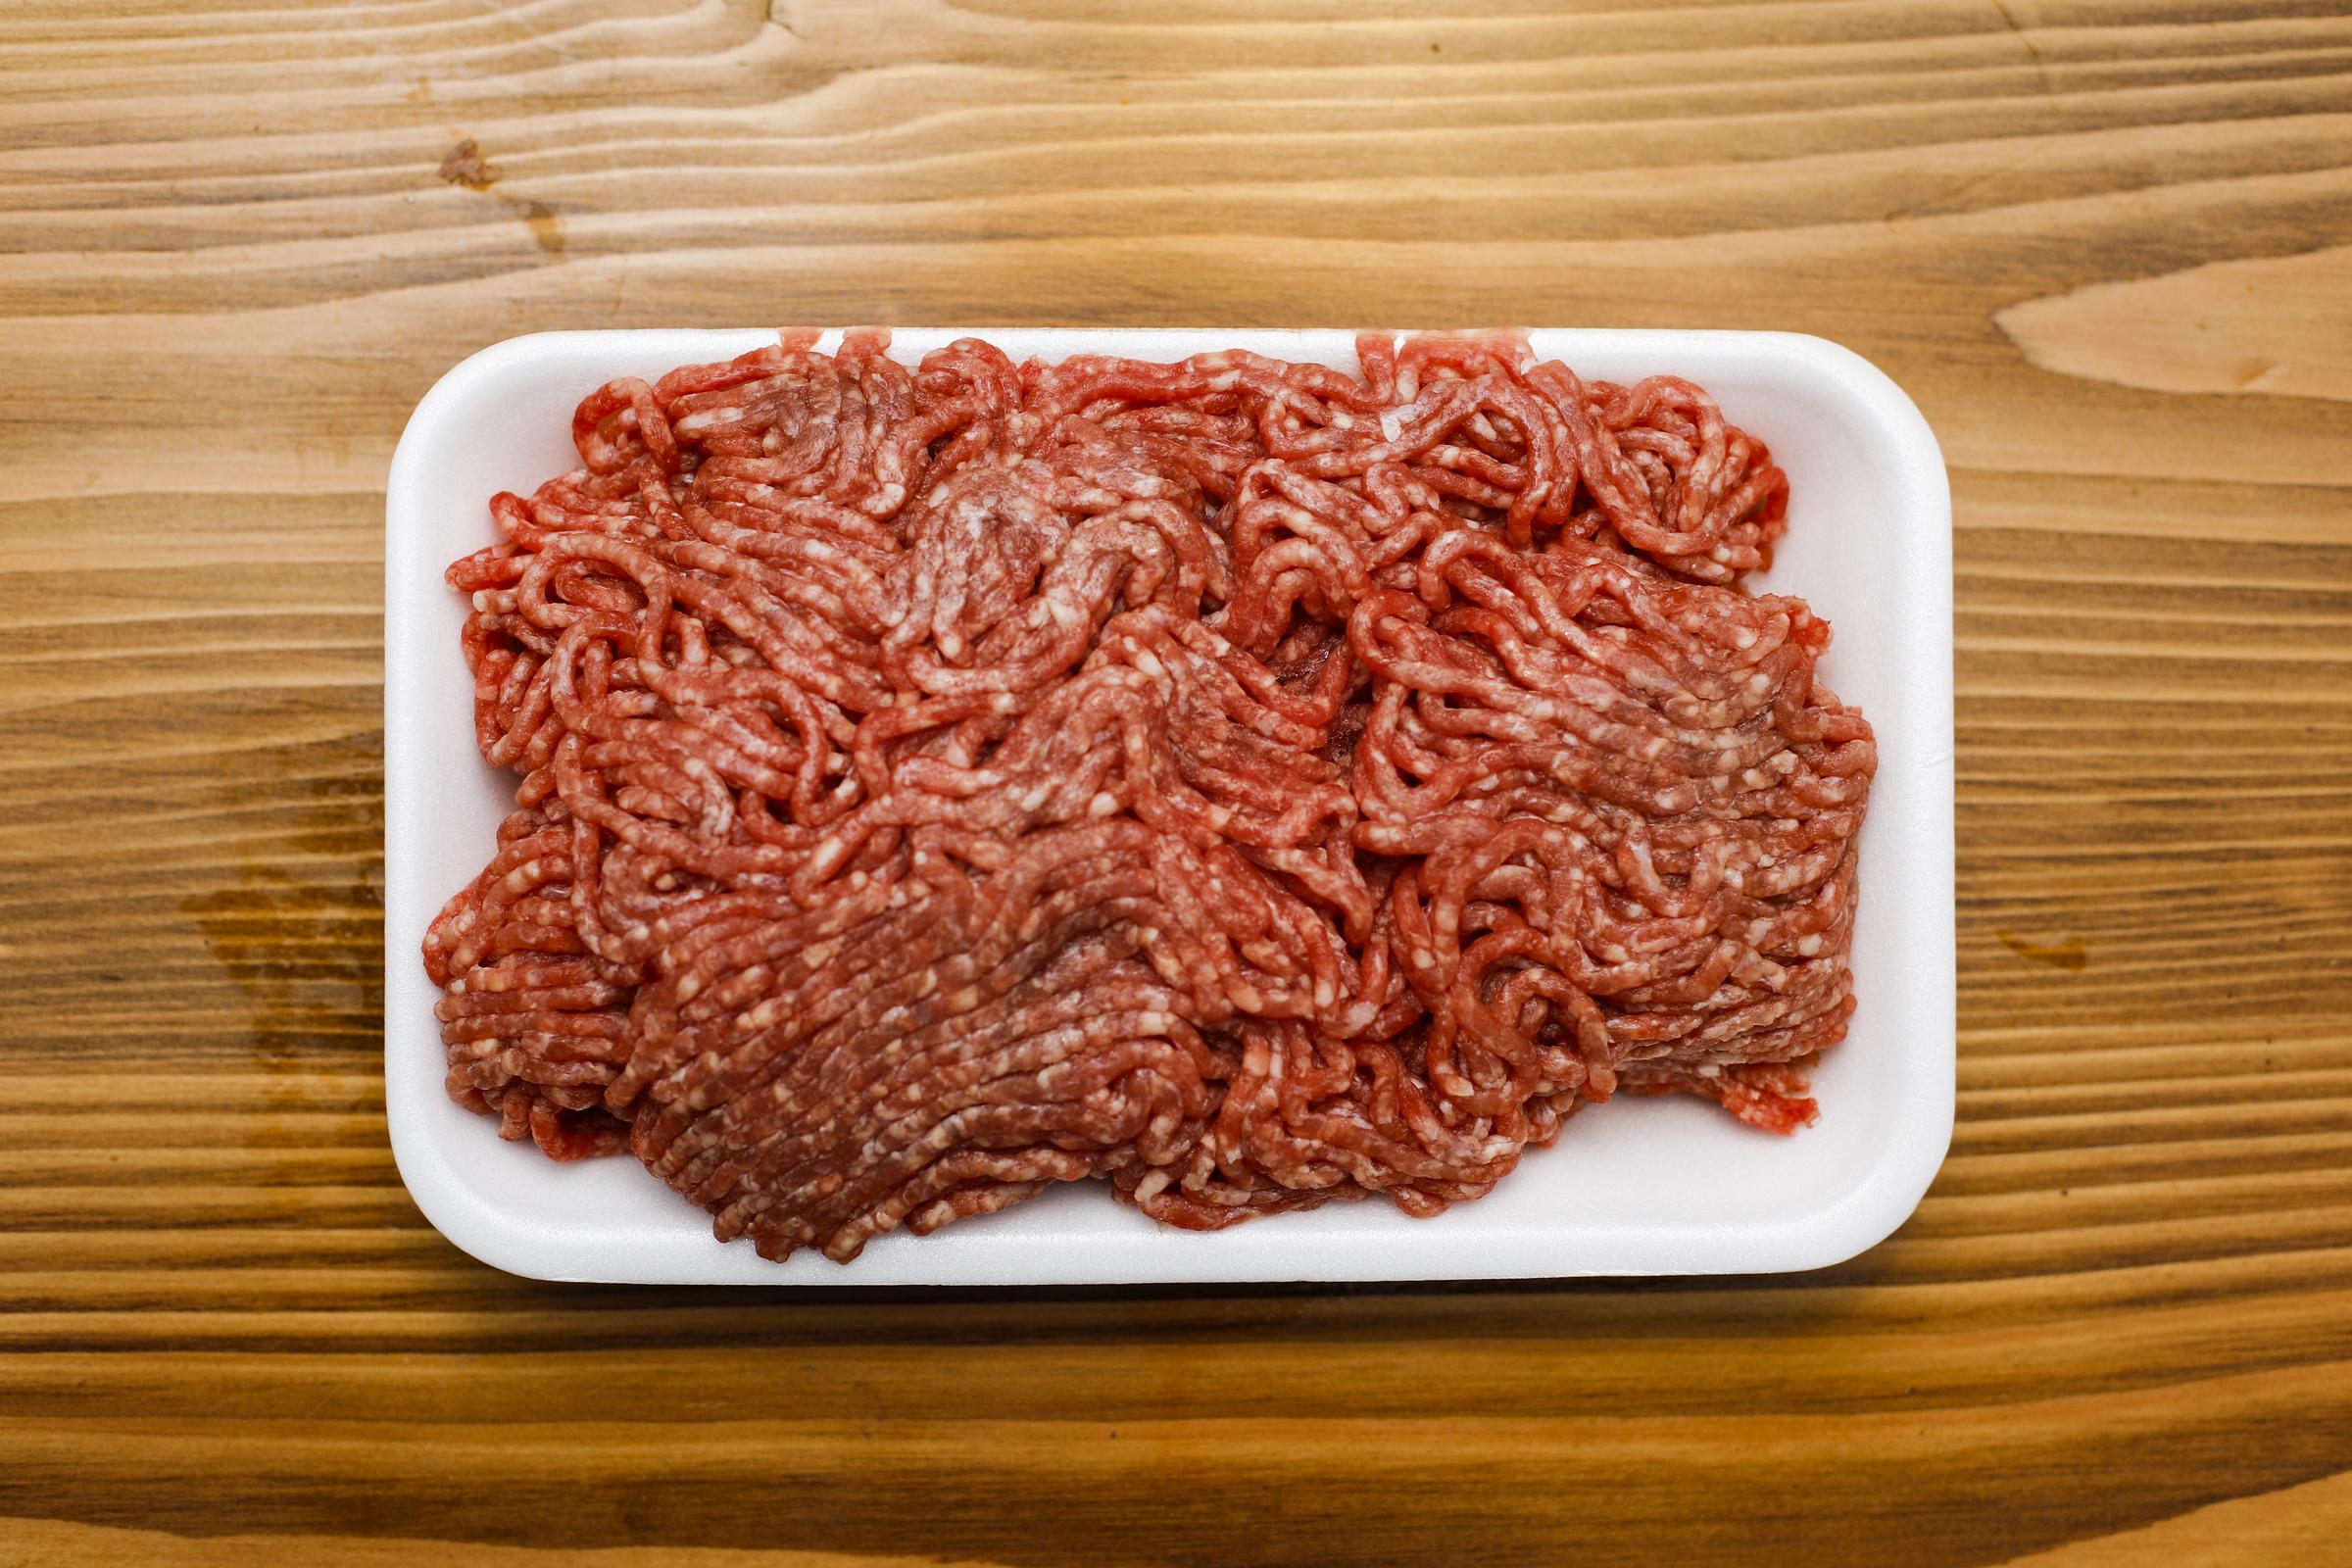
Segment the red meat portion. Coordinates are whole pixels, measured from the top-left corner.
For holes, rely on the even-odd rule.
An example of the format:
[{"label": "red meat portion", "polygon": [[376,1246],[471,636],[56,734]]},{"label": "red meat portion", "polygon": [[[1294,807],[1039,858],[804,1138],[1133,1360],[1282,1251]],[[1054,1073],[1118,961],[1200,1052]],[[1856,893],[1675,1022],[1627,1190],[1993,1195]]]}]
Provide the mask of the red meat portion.
[{"label": "red meat portion", "polygon": [[456,564],[481,754],[521,779],[493,859],[436,919],[425,944],[457,1098],[560,1159],[626,1150],[770,1258],[809,1247],[840,1260],[901,1224],[919,1233],[1090,1176],[1159,1220],[1196,1229],[1379,1193],[1418,1215],[1484,1194],[1582,1103],[1629,1092],[1693,1092],[1773,1132],[1811,1120],[1802,1068],[1846,1030],[1856,839],[1876,760],[1869,725],[1814,678],[1831,631],[1801,601],[1740,589],[1784,526],[1787,481],[1689,382],[1587,383],[1506,335],[1362,339],[1358,375],[1230,351],[1164,365],[1097,357],[1027,366],[968,339],[904,368],[866,331],[825,356],[805,333],[733,361],[603,387],[574,416],[580,468],[490,506],[503,541]]}]

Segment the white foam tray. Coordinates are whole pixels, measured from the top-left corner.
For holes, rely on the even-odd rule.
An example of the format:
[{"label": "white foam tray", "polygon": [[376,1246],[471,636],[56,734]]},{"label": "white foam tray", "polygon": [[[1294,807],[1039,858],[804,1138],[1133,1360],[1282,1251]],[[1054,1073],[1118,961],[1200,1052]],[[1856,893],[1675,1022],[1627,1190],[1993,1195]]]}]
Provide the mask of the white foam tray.
[{"label": "white foam tray", "polygon": [[[607,1282],[976,1285],[1464,1279],[1790,1271],[1828,1265],[1873,1247],[1911,1214],[1947,1151],[1954,1106],[1955,998],[1950,506],[1939,447],[1912,402],[1883,372],[1846,349],[1813,337],[1775,333],[1537,330],[1533,347],[1593,378],[1677,372],[1709,388],[1732,420],[1765,439],[1791,479],[1791,526],[1762,586],[1803,595],[1836,626],[1825,677],[1876,726],[1881,761],[1863,841],[1853,966],[1859,1004],[1849,1036],[1816,1073],[1820,1121],[1791,1139],[1758,1134],[1697,1100],[1626,1098],[1577,1116],[1556,1148],[1533,1152],[1489,1198],[1417,1221],[1382,1200],[1336,1204],[1205,1236],[1158,1226],[1088,1182],[924,1238],[890,1234],[846,1267],[807,1252],[780,1266],[712,1237],[708,1217],[626,1157],[559,1166],[447,1101],[430,986],[416,956],[426,923],[487,858],[514,780],[477,759],[459,639],[463,605],[441,580],[446,564],[494,537],[485,500],[500,488],[525,492],[577,462],[567,434],[574,403],[607,379],[728,358],[773,339],[765,330],[561,331],[514,338],[475,354],[437,382],[413,415],[391,466],[387,514],[386,748],[386,1079],[388,1123],[400,1171],[421,1211],[454,1243],[482,1260],[525,1277]],[[1163,360],[1238,345],[1287,359],[1352,366],[1352,335],[1337,331],[975,329],[1018,359],[1102,351]],[[893,354],[909,361],[964,332],[927,328],[898,332]]]}]

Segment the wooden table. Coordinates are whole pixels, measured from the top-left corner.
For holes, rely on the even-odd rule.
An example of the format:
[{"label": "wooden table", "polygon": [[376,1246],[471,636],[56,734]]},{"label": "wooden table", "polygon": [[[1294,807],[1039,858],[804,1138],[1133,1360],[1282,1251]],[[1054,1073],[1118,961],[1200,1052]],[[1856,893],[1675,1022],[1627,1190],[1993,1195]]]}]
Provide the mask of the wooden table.
[{"label": "wooden table", "polygon": [[[1076,0],[585,0],[119,5],[19,0],[0,13],[0,1562],[372,1564],[590,1564],[1767,1562],[2340,1562],[2352,1512],[2352,14],[2340,0],[1783,4]],[[385,1148],[380,1062],[380,490],[405,413],[440,370],[485,341],[539,327],[779,321],[1632,324],[1797,328],[1850,343],[1911,389],[1945,443],[1959,516],[1961,1117],[1949,1163],[1913,1222],[1866,1257],[1812,1277],[1564,1287],[855,1296],[557,1288],[508,1279],[459,1255],[410,1206]]]}]

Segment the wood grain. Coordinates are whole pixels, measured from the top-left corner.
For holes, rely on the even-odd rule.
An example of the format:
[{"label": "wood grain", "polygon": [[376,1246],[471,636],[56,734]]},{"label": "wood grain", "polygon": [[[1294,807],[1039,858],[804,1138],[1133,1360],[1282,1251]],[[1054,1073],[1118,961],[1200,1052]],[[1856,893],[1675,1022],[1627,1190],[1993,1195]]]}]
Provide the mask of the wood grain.
[{"label": "wood grain", "polygon": [[[396,1562],[787,1565],[1549,1561],[2328,1562],[2352,1517],[2352,10],[2336,0],[2226,5],[2170,0],[1468,0],[1451,5],[1042,0],[583,0],[91,5],[21,0],[0,13],[0,1563]],[[870,321],[1723,325],[1812,330],[1870,355],[1915,394],[1946,447],[1957,500],[1962,1117],[1942,1178],[1901,1234],[1854,1263],[1804,1278],[1556,1287],[856,1296],[566,1289],[509,1280],[456,1254],[409,1205],[385,1149],[380,1079],[380,496],[389,449],[417,395],[473,347],[533,327]]]}]

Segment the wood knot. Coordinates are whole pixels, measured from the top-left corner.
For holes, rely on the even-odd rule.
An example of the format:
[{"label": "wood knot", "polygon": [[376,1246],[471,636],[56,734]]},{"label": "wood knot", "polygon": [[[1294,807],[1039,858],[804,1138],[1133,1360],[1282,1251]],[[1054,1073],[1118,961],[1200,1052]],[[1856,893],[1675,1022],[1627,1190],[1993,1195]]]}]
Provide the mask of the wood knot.
[{"label": "wood knot", "polygon": [[447,183],[463,185],[472,190],[483,191],[489,189],[500,176],[501,170],[481,157],[476,139],[468,137],[459,142],[444,159],[439,167],[439,177]]}]

